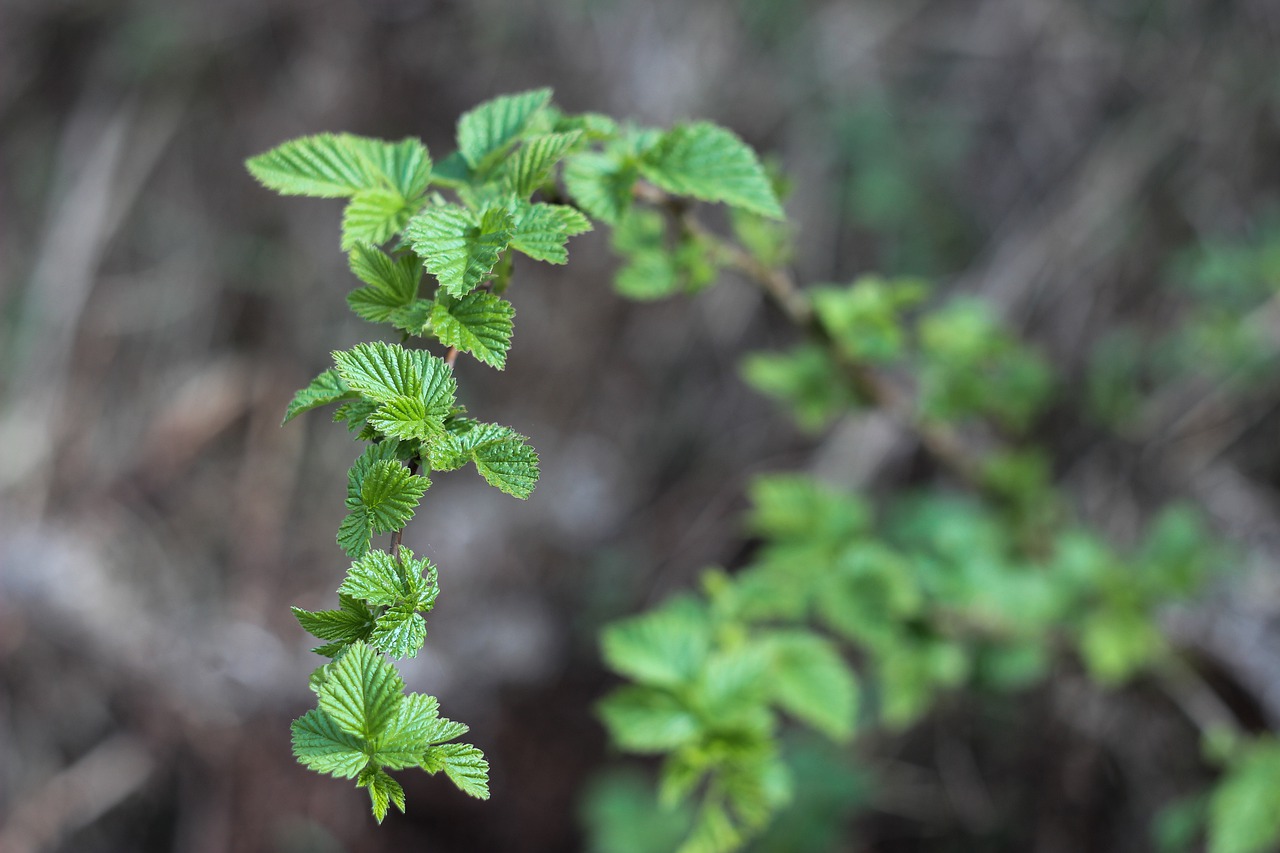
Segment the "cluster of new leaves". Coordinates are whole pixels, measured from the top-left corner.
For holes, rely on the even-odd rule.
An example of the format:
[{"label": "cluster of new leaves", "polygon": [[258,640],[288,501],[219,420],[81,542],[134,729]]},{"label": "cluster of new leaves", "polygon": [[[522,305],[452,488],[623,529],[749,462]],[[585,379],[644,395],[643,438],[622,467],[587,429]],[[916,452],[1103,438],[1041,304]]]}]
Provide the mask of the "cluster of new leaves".
[{"label": "cluster of new leaves", "polygon": [[488,799],[488,766],[480,750],[470,744],[452,742],[469,730],[466,725],[438,716],[438,701],[432,696],[404,692],[404,684],[392,665],[371,646],[358,640],[345,646],[341,658],[315,671],[310,682],[319,705],[292,723],[294,752],[300,763],[317,772],[358,781],[356,786],[368,789],[376,819],[381,822],[392,804],[405,811],[405,796],[401,785],[385,771],[420,768],[432,774],[442,770],[462,791],[483,799]]},{"label": "cluster of new leaves", "polygon": [[[315,650],[342,663],[358,649],[363,661],[374,651],[398,658],[415,656],[426,637],[424,614],[435,604],[437,569],[394,543],[389,551],[373,549],[374,537],[404,530],[431,484],[430,475],[472,464],[488,483],[517,498],[529,498],[538,478],[538,456],[523,436],[508,427],[472,420],[458,403],[452,360],[460,352],[502,370],[511,347],[515,309],[506,297],[517,254],[554,265],[566,263],[568,238],[593,229],[589,215],[617,227],[616,242],[628,256],[632,290],[657,294],[710,282],[718,265],[708,247],[685,235],[671,235],[662,217],[632,207],[636,181],[682,197],[730,203],[744,217],[781,218],[777,196],[754,153],[731,132],[707,123],[684,124],[667,131],[621,126],[600,114],[567,115],[550,104],[551,90],[541,89],[496,98],[469,111],[457,122],[456,151],[435,163],[417,139],[389,142],[346,134],[321,134],[293,140],[247,161],[249,170],[262,184],[283,194],[349,199],[342,218],[341,244],[358,285],[346,297],[352,312],[367,321],[389,325],[399,343],[371,342],[333,353],[333,365],[297,393],[284,418],[336,403],[335,417],[369,445],[349,469],[345,516],[336,541],[355,561],[340,588],[338,609],[313,612],[294,609],[301,625],[326,643]],[[369,761],[359,772],[380,816],[388,800],[403,803],[382,769],[371,732],[364,732]],[[445,358],[405,345],[412,338],[433,339],[449,351]],[[295,747],[303,763],[327,773],[335,766],[309,761],[295,729]],[[382,767],[436,766],[427,759]],[[672,255],[667,244],[684,246]]]}]

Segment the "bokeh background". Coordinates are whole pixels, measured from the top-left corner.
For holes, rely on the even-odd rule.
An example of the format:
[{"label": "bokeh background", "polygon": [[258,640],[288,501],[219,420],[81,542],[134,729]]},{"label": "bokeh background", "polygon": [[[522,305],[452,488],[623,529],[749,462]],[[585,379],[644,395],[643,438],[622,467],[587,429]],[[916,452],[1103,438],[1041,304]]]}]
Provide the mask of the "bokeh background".
[{"label": "bokeh background", "polygon": [[[291,393],[371,329],[346,313],[339,203],[279,198],[254,185],[241,163],[249,156],[296,135],[333,129],[391,138],[420,135],[438,158],[451,150],[454,120],[488,96],[542,85],[568,110],[597,110],[658,125],[703,116],[733,128],[792,176],[800,281],[838,281],[875,269],[990,298],[1066,377],[1064,402],[1035,434],[1056,452],[1058,476],[1082,514],[1123,540],[1155,506],[1174,497],[1197,504],[1233,544],[1241,571],[1167,624],[1213,673],[1222,701],[1250,728],[1280,724],[1280,325],[1267,297],[1280,284],[1280,5],[1273,0],[0,0],[0,851],[567,851],[587,848],[582,819],[600,772],[623,761],[609,750],[590,704],[608,688],[594,636],[604,622],[687,587],[707,564],[734,566],[747,546],[739,518],[753,473],[839,465],[851,484],[911,478],[910,441],[857,420],[815,437],[803,433],[738,379],[741,355],[796,339],[750,287],[732,280],[686,301],[625,304],[612,291],[607,237],[575,237],[568,269],[523,263],[512,294],[519,313],[510,366],[503,374],[462,358],[462,400],[483,417],[519,429],[541,450],[544,476],[530,502],[520,503],[458,473],[438,478],[405,542],[442,567],[440,601],[423,654],[404,668],[411,688],[438,695],[493,763],[493,801],[478,804],[442,780],[403,774],[411,810],[374,828],[363,792],[298,768],[290,755],[288,722],[310,706],[306,675],[317,662],[287,605],[326,607],[346,564],[332,537],[343,512],[343,473],[356,451],[347,433],[318,415],[278,427]],[[826,841],[766,840],[761,850],[1137,851],[1154,848],[1151,824],[1164,806],[1212,778],[1184,714],[1143,684],[1100,693],[1069,669],[992,717],[988,706],[962,699],[896,740],[876,742],[877,774],[817,761],[824,820],[842,829]],[[1157,335],[1177,319],[1180,280],[1234,307],[1224,345],[1239,362],[1222,373],[1161,382],[1118,435],[1083,428],[1072,407],[1098,387],[1097,352],[1112,366],[1132,357],[1134,329]],[[1230,350],[1244,317],[1248,352]]]}]

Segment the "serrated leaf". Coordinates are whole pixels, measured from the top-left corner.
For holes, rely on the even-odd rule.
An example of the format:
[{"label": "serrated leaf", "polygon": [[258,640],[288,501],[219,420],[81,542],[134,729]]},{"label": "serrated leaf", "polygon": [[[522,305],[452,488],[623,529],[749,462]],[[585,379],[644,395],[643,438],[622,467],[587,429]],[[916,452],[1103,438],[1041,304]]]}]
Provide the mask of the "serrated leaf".
[{"label": "serrated leaf", "polygon": [[473,169],[480,171],[505,150],[524,130],[534,115],[548,103],[552,93],[548,87],[496,98],[481,104],[466,113],[459,119],[457,133],[458,150]]},{"label": "serrated leaf", "polygon": [[435,275],[446,292],[459,298],[477,287],[491,272],[509,243],[512,235],[512,217],[504,208],[488,208],[479,217],[465,208],[455,205],[444,204],[430,207],[411,219],[405,230],[406,237],[428,271]]},{"label": "serrated leaf", "polygon": [[857,684],[848,665],[832,643],[822,637],[807,631],[780,631],[771,633],[766,640],[773,660],[768,681],[771,698],[781,709],[837,741],[843,742],[851,736],[855,721],[857,697]]},{"label": "serrated leaf", "polygon": [[380,825],[389,810],[390,805],[394,803],[401,812],[405,812],[405,794],[400,784],[382,769],[371,768],[360,775],[357,786],[367,788],[369,792],[374,816]]},{"label": "serrated leaf", "polygon": [[521,198],[526,198],[539,188],[548,178],[552,169],[568,151],[572,149],[582,137],[580,130],[564,133],[555,133],[531,137],[525,141],[519,150],[504,163],[502,174],[503,183],[510,192]]},{"label": "serrated leaf", "polygon": [[612,225],[617,225],[632,205],[633,189],[639,174],[638,170],[632,165],[612,154],[582,153],[571,156],[566,162],[563,175],[567,190],[577,204],[593,217]]},{"label": "serrated leaf", "polygon": [[670,751],[695,740],[702,729],[695,715],[672,695],[667,692],[646,687],[632,685],[618,689],[604,698],[597,706],[597,711],[608,730],[613,742],[623,749],[639,753],[654,754]]},{"label": "serrated leaf", "polygon": [[291,140],[247,161],[246,165],[251,174],[266,187],[285,195],[304,195],[316,197],[348,197],[361,189],[379,186],[379,177],[373,166],[351,141],[350,136],[324,133]]},{"label": "serrated leaf", "polygon": [[423,352],[406,350],[402,347],[381,342],[360,343],[348,351],[335,351],[332,355],[342,379],[350,388],[379,403],[385,403],[397,397],[418,397],[422,394],[424,377]]},{"label": "serrated leaf", "polygon": [[449,743],[429,748],[423,758],[422,767],[433,774],[442,769],[450,779],[460,790],[469,795],[484,800],[489,799],[488,774],[489,766],[482,753],[478,748],[469,744]]},{"label": "serrated leaf", "polygon": [[426,635],[426,623],[422,616],[418,614],[411,602],[390,607],[378,617],[375,627],[370,636],[370,642],[379,650],[395,658],[414,658],[423,645]]},{"label": "serrated leaf", "polygon": [[471,460],[487,482],[505,493],[521,499],[527,499],[535,487],[539,474],[539,459],[535,450],[526,443],[527,439],[509,428],[494,424],[479,424],[466,431],[439,443],[444,446],[438,452],[432,449],[432,467],[438,457],[442,462],[452,462],[459,458]]},{"label": "serrated leaf", "polygon": [[432,163],[426,147],[416,138],[408,137],[394,143],[376,139],[347,136],[348,140],[403,198],[411,200],[421,195],[426,189],[431,179]]},{"label": "serrated leaf", "polygon": [[313,709],[294,721],[291,726],[293,753],[300,763],[312,770],[342,778],[355,778],[368,761],[361,738],[342,730],[323,710]]},{"label": "serrated leaf", "polygon": [[477,360],[499,369],[505,368],[506,355],[511,343],[515,310],[509,301],[490,293],[474,291],[459,300],[447,294],[440,294],[435,301],[431,314],[431,325],[440,341],[444,344],[472,354]]},{"label": "serrated leaf", "polygon": [[376,462],[360,482],[358,505],[368,513],[374,532],[385,533],[400,529],[412,519],[414,511],[431,482],[426,478],[413,474],[397,461]]},{"label": "serrated leaf", "polygon": [[298,391],[288,406],[282,423],[286,423],[301,413],[335,402],[357,398],[358,394],[347,386],[336,370],[330,369],[321,373],[304,388]]},{"label": "serrated leaf", "polygon": [[347,251],[358,245],[381,245],[403,229],[414,212],[414,206],[394,190],[380,189],[366,189],[356,193],[344,209],[341,227],[341,249]]},{"label": "serrated leaf", "polygon": [[514,225],[510,240],[513,248],[535,259],[555,264],[567,263],[568,254],[565,245],[569,237],[592,230],[591,222],[578,210],[567,205],[533,204],[522,202],[517,207],[514,218]]},{"label": "serrated leaf", "polygon": [[443,422],[440,417],[429,415],[426,403],[421,398],[403,396],[393,398],[382,405],[369,419],[369,423],[377,430],[385,435],[401,439],[428,440],[431,436],[444,432]]},{"label": "serrated leaf", "polygon": [[645,177],[659,187],[673,193],[715,202],[723,202],[770,218],[781,219],[784,215],[772,185],[753,150],[729,130],[706,122],[678,125],[665,133],[659,142],[644,155],[640,168]]},{"label": "serrated leaf", "polygon": [[361,600],[375,606],[391,606],[406,596],[405,585],[395,556],[385,551],[373,550],[353,563],[337,592]]},{"label": "serrated leaf", "polygon": [[681,598],[664,605],[659,609],[609,625],[602,631],[601,644],[604,661],[612,669],[643,684],[665,687],[678,687],[692,682],[704,665],[711,648],[712,631],[710,621],[705,609],[693,600]]},{"label": "serrated leaf", "polygon": [[343,596],[339,610],[309,611],[295,607],[290,608],[302,628],[319,639],[349,643],[366,637],[374,623],[374,615],[363,602]]},{"label": "serrated leaf", "polygon": [[392,666],[371,647],[363,643],[355,643],[350,646],[347,654],[340,660],[330,665],[324,682],[318,691],[319,707],[343,732],[373,742],[397,717],[403,697],[403,682]]},{"label": "serrated leaf", "polygon": [[395,322],[403,317],[404,312],[412,306],[416,299],[421,271],[420,261],[413,255],[407,253],[394,259],[375,247],[359,245],[350,252],[349,261],[351,270],[366,285],[348,294],[347,302],[355,314],[372,322]]}]

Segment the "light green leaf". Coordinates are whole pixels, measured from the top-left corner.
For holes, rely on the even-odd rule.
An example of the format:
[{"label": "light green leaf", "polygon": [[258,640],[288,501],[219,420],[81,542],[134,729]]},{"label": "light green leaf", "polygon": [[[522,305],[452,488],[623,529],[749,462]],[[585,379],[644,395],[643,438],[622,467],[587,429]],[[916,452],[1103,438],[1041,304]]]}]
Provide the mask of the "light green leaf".
[{"label": "light green leaf", "polygon": [[403,697],[403,683],[392,665],[385,660],[371,647],[363,643],[353,643],[342,659],[329,665],[325,680],[318,690],[319,707],[343,732],[373,742],[397,717]]},{"label": "light green leaf", "polygon": [[539,188],[548,178],[553,167],[583,137],[580,131],[564,133],[554,133],[528,138],[518,151],[504,163],[502,174],[504,185],[517,197],[526,198]]},{"label": "light green leaf", "polygon": [[699,810],[695,818],[695,822],[690,834],[679,848],[677,853],[728,853],[738,849],[745,841],[722,804],[708,799]]},{"label": "light green leaf", "polygon": [[375,606],[390,606],[405,598],[408,593],[395,556],[383,550],[372,550],[352,564],[338,592],[364,601]]},{"label": "light green leaf", "polygon": [[438,699],[425,694],[410,693],[405,696],[396,718],[382,733],[374,744],[375,750],[374,760],[381,765],[397,769],[419,766],[427,748],[436,742],[430,738],[440,719],[438,715]]},{"label": "light green leaf", "polygon": [[348,294],[347,301],[354,313],[371,322],[394,322],[403,318],[403,313],[415,302],[421,273],[420,261],[409,252],[394,259],[373,246],[357,245],[350,254],[349,260],[351,271],[367,285]]},{"label": "light green leaf", "polygon": [[345,252],[358,245],[375,245],[384,243],[404,228],[414,211],[414,207],[395,190],[377,189],[368,189],[357,192],[344,210],[341,227],[341,247]]},{"label": "light green leaf", "polygon": [[352,195],[360,190],[379,186],[380,178],[375,168],[352,142],[350,136],[325,133],[291,140],[246,162],[249,172],[263,185],[284,195],[304,195],[318,197],[340,197]]},{"label": "light green leaf", "polygon": [[774,190],[754,151],[731,131],[705,122],[677,126],[665,133],[659,142],[644,155],[640,168],[646,178],[667,191],[708,201],[720,201],[770,218],[781,219],[784,215]]},{"label": "light green leaf", "polygon": [[286,423],[298,415],[309,410],[332,403],[355,398],[359,395],[346,385],[337,371],[331,369],[323,372],[314,379],[304,388],[298,391],[289,405],[282,423]]},{"label": "light green leaf", "polygon": [[491,272],[511,240],[513,220],[510,213],[502,208],[488,208],[478,217],[468,209],[455,205],[444,204],[429,207],[410,221],[405,233],[413,249],[423,260],[425,267],[437,277],[442,287],[453,296],[462,297],[482,283]]},{"label": "light green leaf", "polygon": [[300,763],[312,770],[342,778],[355,778],[368,762],[362,739],[340,729],[326,713],[318,709],[312,709],[291,724],[293,753]]},{"label": "light green leaf", "polygon": [[423,645],[426,637],[426,623],[422,616],[417,613],[413,603],[403,603],[388,608],[377,618],[376,625],[370,636],[370,642],[379,650],[395,658],[414,658]]},{"label": "light green leaf", "polygon": [[473,169],[481,172],[512,143],[519,137],[535,114],[549,103],[552,93],[549,87],[496,98],[481,104],[463,115],[458,121],[457,138],[459,151]]},{"label": "light green leaf", "polygon": [[592,230],[591,222],[580,212],[571,206],[521,202],[517,207],[514,218],[514,229],[510,238],[512,247],[534,259],[556,264],[566,264],[568,256],[565,244],[569,237]]},{"label": "light green leaf", "polygon": [[423,757],[422,768],[433,774],[442,769],[460,790],[469,795],[484,800],[489,799],[488,776],[489,767],[480,750],[471,744],[450,743],[430,747]]},{"label": "light green leaf", "polygon": [[415,475],[397,461],[376,462],[360,483],[358,505],[368,513],[375,532],[384,533],[402,528],[412,517],[418,503],[431,483],[427,478]]},{"label": "light green leaf", "polygon": [[385,403],[397,397],[419,397],[422,393],[429,354],[422,351],[411,351],[399,346],[378,342],[360,343],[348,351],[335,351],[332,355],[342,379],[350,388],[379,403]]},{"label": "light green leaf", "polygon": [[563,175],[567,190],[578,205],[593,217],[612,225],[618,224],[631,206],[633,189],[639,174],[635,166],[611,154],[582,153],[571,156],[566,162]]},{"label": "light green leaf", "polygon": [[778,401],[787,407],[802,429],[812,432],[822,429],[835,417],[858,402],[828,354],[817,344],[803,344],[786,353],[764,352],[750,354],[742,363],[742,375],[745,381],[759,392]]},{"label": "light green leaf", "polygon": [[651,612],[606,626],[601,636],[602,651],[605,662],[613,670],[643,684],[674,688],[692,682],[704,665],[711,648],[711,624],[705,609],[692,599],[678,598]]},{"label": "light green leaf", "polygon": [[320,639],[348,643],[365,638],[374,625],[374,615],[363,602],[346,596],[340,596],[340,610],[310,611],[295,607],[291,609],[302,628]]},{"label": "light green leaf", "polygon": [[701,727],[695,715],[672,695],[664,691],[640,686],[632,685],[618,689],[604,698],[597,706],[597,711],[608,730],[612,741],[622,749],[635,752],[651,754],[666,752],[692,742],[700,735]]},{"label": "light green leaf", "polygon": [[364,137],[347,136],[348,143],[357,149],[378,172],[403,198],[411,200],[421,195],[426,189],[431,179],[432,163],[426,147],[418,139],[407,137],[395,143]]},{"label": "light green leaf", "polygon": [[[477,424],[461,434],[452,435],[445,441],[438,442],[441,446],[438,452],[433,443],[430,459],[434,469],[436,460],[446,464],[468,459],[475,463],[477,469],[487,482],[505,493],[521,499],[527,499],[535,487],[539,474],[539,459],[535,450],[526,443],[527,438],[506,427],[493,424]],[[450,468],[436,468],[436,470],[450,470]]]},{"label": "light green leaf", "polygon": [[383,770],[379,769],[369,768],[367,772],[361,774],[356,786],[367,788],[370,795],[373,813],[378,823],[381,824],[389,810],[390,804],[394,803],[401,812],[405,811],[405,794],[399,783]]},{"label": "light green leaf", "polygon": [[855,721],[857,694],[857,684],[847,664],[833,644],[820,636],[808,631],[778,631],[770,634],[767,641],[771,653],[772,663],[768,683],[772,700],[783,710],[837,741],[846,741],[852,734]]},{"label": "light green leaf", "polygon": [[1208,853],[1264,853],[1275,850],[1280,840],[1280,749],[1280,743],[1271,736],[1250,743],[1243,754],[1237,758],[1213,791],[1209,804]]},{"label": "light green leaf", "polygon": [[401,439],[427,440],[432,436],[443,432],[443,422],[441,416],[429,414],[425,401],[417,397],[396,397],[383,404],[368,421],[373,427],[385,435]]},{"label": "light green leaf", "polygon": [[511,303],[495,295],[481,291],[474,291],[459,300],[445,293],[437,295],[431,314],[431,325],[440,341],[444,344],[472,354],[476,359],[498,369],[505,368],[506,355],[511,343],[515,310]]}]

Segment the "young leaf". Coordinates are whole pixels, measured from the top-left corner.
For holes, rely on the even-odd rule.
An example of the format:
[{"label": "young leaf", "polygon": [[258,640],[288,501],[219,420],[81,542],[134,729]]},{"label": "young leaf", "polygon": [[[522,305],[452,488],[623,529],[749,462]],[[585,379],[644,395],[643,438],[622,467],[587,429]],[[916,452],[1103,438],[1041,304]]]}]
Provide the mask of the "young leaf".
[{"label": "young leaf", "polygon": [[412,306],[416,299],[421,272],[421,264],[414,255],[407,253],[394,259],[375,247],[357,245],[351,252],[349,260],[351,270],[366,285],[350,293],[346,300],[355,314],[371,322],[394,322],[404,318],[404,312]]},{"label": "young leaf", "polygon": [[335,402],[354,399],[360,395],[348,388],[336,370],[330,369],[320,374],[305,387],[297,392],[287,409],[282,423],[286,423],[298,415],[309,410]]},{"label": "young leaf", "polygon": [[450,435],[447,439],[432,443],[429,460],[433,470],[453,470],[470,459],[487,482],[505,493],[521,499],[527,499],[535,487],[539,474],[539,460],[536,451],[525,443],[527,439],[509,428],[493,424],[476,424],[460,434]]},{"label": "young leaf", "polygon": [[692,599],[680,598],[648,613],[618,622],[606,627],[601,636],[602,652],[605,661],[611,669],[644,684],[673,688],[690,683],[702,669],[711,648],[711,625],[705,609]]},{"label": "young leaf", "polygon": [[381,245],[404,228],[415,209],[413,205],[396,191],[383,189],[366,189],[356,193],[345,208],[341,226],[341,249],[347,251],[358,245]]},{"label": "young leaf", "polygon": [[314,771],[342,778],[355,778],[367,764],[368,758],[364,751],[364,745],[360,738],[340,728],[329,715],[318,709],[313,709],[292,723],[293,754],[298,761]]},{"label": "young leaf", "polygon": [[612,154],[582,153],[573,156],[567,160],[563,174],[566,188],[577,204],[593,217],[612,225],[617,225],[631,206],[633,188],[640,174],[634,166]]},{"label": "young leaf", "polygon": [[409,222],[405,233],[413,249],[423,260],[425,267],[437,277],[445,291],[460,298],[477,287],[490,274],[512,237],[512,217],[504,208],[489,208],[479,217],[466,208],[448,204],[429,207]]},{"label": "young leaf", "polygon": [[368,418],[371,426],[385,435],[397,438],[424,440],[444,433],[443,421],[452,412],[456,393],[456,383],[450,366],[441,359],[421,350],[409,350],[396,345],[374,342],[358,345],[347,351],[332,354],[339,373],[348,386],[381,405]]},{"label": "young leaf", "polygon": [[246,164],[249,171],[263,186],[285,195],[304,195],[316,197],[339,197],[350,196],[362,189],[378,187],[379,174],[349,136],[325,133],[291,140],[267,152],[249,159]]},{"label": "young leaf", "polygon": [[578,210],[567,205],[531,204],[522,201],[517,207],[510,241],[513,248],[535,259],[555,264],[567,263],[568,255],[565,245],[569,237],[592,230],[591,222]]},{"label": "young leaf", "polygon": [[370,769],[366,772],[362,772],[356,786],[367,788],[370,795],[373,813],[378,823],[381,824],[389,810],[390,804],[394,803],[401,812],[405,812],[405,795],[403,789],[397,781],[381,769]]},{"label": "young leaf", "polygon": [[430,484],[429,479],[411,474],[396,458],[397,442],[388,440],[371,446],[354,463],[348,475],[348,494],[346,503],[349,513],[339,529],[338,543],[349,556],[362,557],[368,550],[373,532],[382,533],[401,528],[411,519],[418,503]]},{"label": "young leaf", "polygon": [[430,317],[432,327],[442,343],[473,355],[476,359],[498,369],[505,368],[506,355],[511,343],[515,311],[510,302],[490,293],[476,290],[459,300],[445,293],[439,294],[434,303]]},{"label": "young leaf", "polygon": [[650,754],[667,752],[694,741],[702,729],[696,717],[675,697],[664,691],[633,685],[620,688],[604,698],[597,707],[598,713],[609,731],[611,740],[624,750]]},{"label": "young leaf", "polygon": [[767,639],[773,663],[769,679],[771,697],[780,708],[835,740],[843,742],[852,734],[856,711],[857,685],[847,664],[833,645],[821,636],[806,630],[772,632]]},{"label": "young leaf", "polygon": [[488,776],[489,766],[481,751],[471,744],[450,743],[430,747],[423,756],[422,767],[433,774],[443,769],[450,780],[462,791],[470,796],[485,800],[489,799]]},{"label": "young leaf", "polygon": [[549,87],[496,98],[482,104],[464,114],[458,121],[457,139],[459,151],[473,169],[481,171],[522,133],[534,115],[548,103],[552,94]]},{"label": "young leaf", "polygon": [[424,643],[426,635],[426,622],[411,603],[402,603],[388,608],[378,617],[375,628],[370,635],[370,642],[377,649],[395,658],[414,658]]},{"label": "young leaf", "polygon": [[295,607],[291,609],[302,628],[320,639],[346,644],[367,638],[374,625],[375,615],[364,602],[350,596],[340,595],[340,610],[308,611]]},{"label": "young leaf", "polygon": [[781,219],[784,215],[772,185],[752,149],[729,130],[704,122],[676,126],[664,134],[659,143],[647,152],[641,162],[640,169],[645,177],[659,187],[675,194],[691,196],[705,201],[722,202],[774,219]]},{"label": "young leaf", "polygon": [[553,167],[583,137],[580,131],[565,133],[555,133],[529,138],[521,147],[504,165],[502,175],[503,182],[507,189],[520,198],[526,198],[539,188],[547,179]]},{"label": "young leaf", "polygon": [[403,198],[411,200],[419,196],[426,190],[432,175],[432,162],[427,150],[420,140],[413,138],[405,138],[396,143],[347,135],[347,140]]},{"label": "young leaf", "polygon": [[723,805],[719,802],[707,800],[698,811],[693,828],[676,853],[728,853],[739,848],[745,842]]},{"label": "young leaf", "polygon": [[343,658],[327,667],[326,679],[318,691],[319,710],[329,717],[342,732],[372,742],[397,718],[403,698],[404,684],[391,664],[385,660],[371,647],[363,643],[354,643]]}]

